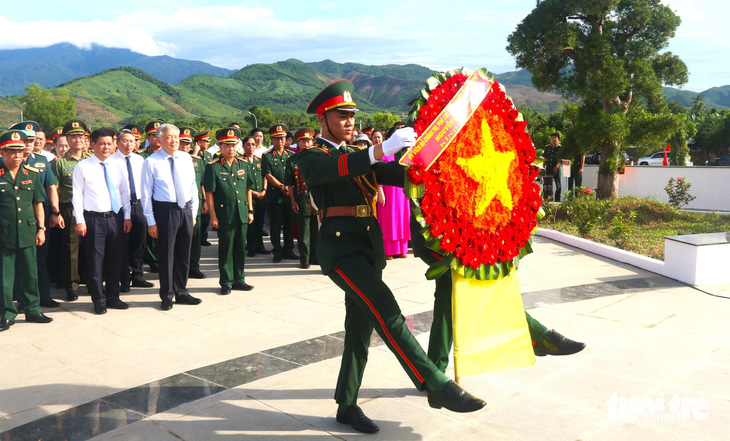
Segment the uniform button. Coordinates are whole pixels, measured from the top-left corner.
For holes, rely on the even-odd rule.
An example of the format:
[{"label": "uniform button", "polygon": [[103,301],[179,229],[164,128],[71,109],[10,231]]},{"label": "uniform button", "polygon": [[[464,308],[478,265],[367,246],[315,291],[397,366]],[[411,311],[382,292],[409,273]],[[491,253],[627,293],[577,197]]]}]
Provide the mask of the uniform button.
[{"label": "uniform button", "polygon": [[338,238],[341,234],[338,230],[335,235],[336,235]]},{"label": "uniform button", "polygon": [[19,220],[18,222],[19,224],[22,223],[22,220]]},{"label": "uniform button", "polygon": [[236,184],[234,181],[233,185],[235,186]]},{"label": "uniform button", "polygon": [[19,213],[21,211],[23,210],[20,208],[18,208]]},{"label": "uniform button", "polygon": [[16,186],[14,187],[16,190],[20,188]]},{"label": "uniform button", "polygon": [[18,197],[15,199],[19,200],[22,198]]},{"label": "uniform button", "polygon": [[221,203],[220,207],[224,207],[223,203],[222,205]]},{"label": "uniform button", "polygon": [[236,191],[236,194],[240,193],[238,192],[240,191]]},{"label": "uniform button", "polygon": [[370,226],[367,226],[366,230],[367,229],[368,232],[370,230]]}]

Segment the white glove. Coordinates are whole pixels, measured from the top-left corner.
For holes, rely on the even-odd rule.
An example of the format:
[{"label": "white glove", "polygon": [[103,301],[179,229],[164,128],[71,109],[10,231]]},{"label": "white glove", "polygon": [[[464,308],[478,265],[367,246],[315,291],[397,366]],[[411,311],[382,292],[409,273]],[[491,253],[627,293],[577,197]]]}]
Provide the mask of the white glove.
[{"label": "white glove", "polygon": [[414,145],[416,140],[416,134],[413,128],[409,127],[405,127],[395,131],[389,138],[382,143],[382,149],[384,156],[389,156],[396,153],[405,147],[410,147]]}]

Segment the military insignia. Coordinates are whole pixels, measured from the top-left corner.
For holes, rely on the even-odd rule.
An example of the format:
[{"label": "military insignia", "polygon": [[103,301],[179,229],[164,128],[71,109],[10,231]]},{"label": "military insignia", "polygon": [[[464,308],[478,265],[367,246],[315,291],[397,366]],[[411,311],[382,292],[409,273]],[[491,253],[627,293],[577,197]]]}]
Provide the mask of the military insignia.
[{"label": "military insignia", "polygon": [[240,175],[244,175],[245,174],[245,170],[238,170],[237,173],[240,177]]},{"label": "military insignia", "polygon": [[193,163],[194,167],[198,167],[199,164],[196,162]]},{"label": "military insignia", "polygon": [[35,162],[34,167],[39,168],[45,168],[46,166],[46,164],[44,163],[36,163]]},{"label": "military insignia", "polygon": [[232,130],[228,130],[227,135],[228,136],[234,136],[234,131]]},{"label": "military insignia", "polygon": [[22,181],[21,183],[22,185],[29,184],[33,182],[32,180],[25,180],[27,181]]},{"label": "military insignia", "polygon": [[[5,169],[0,169],[0,176],[3,176],[5,172]],[[0,185],[4,185],[7,183],[5,182],[0,182]]]},{"label": "military insignia", "polygon": [[31,124],[27,124],[25,130],[28,130],[29,131],[33,129],[33,125]]},{"label": "military insignia", "polygon": [[184,132],[185,135],[189,135],[191,134],[189,129],[185,129]]},{"label": "military insignia", "polygon": [[159,122],[155,122],[154,125],[155,128],[159,128],[160,124]]},{"label": "military insignia", "polygon": [[343,94],[343,100],[347,102],[352,102],[352,97],[349,91],[345,91]]},{"label": "military insignia", "polygon": [[26,165],[25,168],[25,169],[29,170],[33,172],[39,173],[39,170],[36,168],[35,167]]},{"label": "military insignia", "polygon": [[72,121],[72,128],[78,128],[80,127],[79,122],[74,121],[73,123]]},{"label": "military insignia", "polygon": [[13,141],[17,141],[21,139],[20,134],[16,132],[14,132],[13,134],[12,132],[11,138]]},{"label": "military insignia", "polygon": [[276,126],[276,131],[280,131],[282,130],[281,126],[276,125],[278,126]]}]

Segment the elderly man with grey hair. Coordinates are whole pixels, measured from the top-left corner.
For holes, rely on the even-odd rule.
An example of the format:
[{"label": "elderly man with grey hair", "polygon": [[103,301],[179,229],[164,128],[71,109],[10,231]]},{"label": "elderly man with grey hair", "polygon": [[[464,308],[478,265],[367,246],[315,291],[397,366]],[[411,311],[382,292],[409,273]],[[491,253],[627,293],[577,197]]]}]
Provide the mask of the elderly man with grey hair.
[{"label": "elderly man with grey hair", "polygon": [[158,128],[156,133],[162,148],[149,156],[145,161],[142,168],[141,196],[143,212],[147,222],[149,236],[158,240],[157,251],[158,252],[161,306],[162,310],[172,309],[174,297],[175,303],[194,305],[199,304],[201,300],[190,295],[187,286],[192,237],[195,220],[193,213],[197,213],[199,200],[197,188],[194,177],[194,166],[190,155],[179,151],[179,129],[171,124],[163,124]]}]

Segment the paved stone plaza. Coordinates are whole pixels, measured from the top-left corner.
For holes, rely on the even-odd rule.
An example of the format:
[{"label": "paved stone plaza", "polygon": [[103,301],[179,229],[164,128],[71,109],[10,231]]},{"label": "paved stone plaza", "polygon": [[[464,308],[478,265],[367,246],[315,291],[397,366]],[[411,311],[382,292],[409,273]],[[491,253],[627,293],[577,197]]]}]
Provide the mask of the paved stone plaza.
[{"label": "paved stone plaza", "polygon": [[[535,318],[569,337],[588,343],[585,351],[569,357],[539,357],[533,367],[463,378],[464,388],[487,401],[485,410],[467,415],[429,408],[425,394],[417,391],[387,348],[375,337],[360,396],[360,406],[380,427],[380,433],[367,436],[335,422],[336,405],[332,398],[340,360],[344,314],[344,294],[314,267],[303,271],[295,261],[273,264],[269,255],[246,259],[247,282],[256,289],[219,296],[215,246],[203,249],[202,269],[210,277],[191,281],[191,293],[204,301],[198,306],[176,305],[171,311],[160,311],[157,288],[135,289],[121,298],[132,305],[128,311],[111,310],[97,317],[83,287],[79,300],[45,312],[55,320],[51,325],[29,324],[20,319],[0,340],[5,355],[0,364],[0,440],[106,440],[177,441],[272,439],[496,440],[663,440],[726,440],[730,416],[730,353],[727,330],[730,312],[730,285],[693,287],[542,238],[534,238],[535,253],[523,259],[518,273],[526,307]],[[384,275],[421,344],[427,345],[434,284],[423,277],[426,266],[411,256],[389,262]],[[54,297],[64,299],[64,293],[56,290]]]}]

